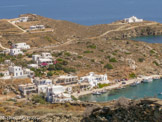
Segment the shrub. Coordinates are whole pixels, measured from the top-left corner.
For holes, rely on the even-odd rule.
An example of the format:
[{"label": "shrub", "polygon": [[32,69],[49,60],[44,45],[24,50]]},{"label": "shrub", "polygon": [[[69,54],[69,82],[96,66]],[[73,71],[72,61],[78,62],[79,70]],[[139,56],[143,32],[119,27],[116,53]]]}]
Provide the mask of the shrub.
[{"label": "shrub", "polygon": [[63,70],[65,73],[76,72],[76,69],[70,67],[66,67],[64,68],[63,69]]},{"label": "shrub", "polygon": [[110,58],[109,61],[112,62],[116,62],[118,61],[114,58]]},{"label": "shrub", "polygon": [[132,78],[136,78],[136,75],[133,73],[132,73],[128,75],[130,76],[128,77]]},{"label": "shrub", "polygon": [[38,95],[34,95],[32,98],[32,101],[35,103],[45,104],[46,102],[44,98],[44,95],[42,94]]},{"label": "shrub", "polygon": [[107,64],[103,67],[109,69],[113,69],[113,66],[111,64]]},{"label": "shrub", "polygon": [[92,51],[87,50],[87,51],[82,52],[84,53],[93,53],[93,51]]},{"label": "shrub", "polygon": [[98,86],[99,88],[103,88],[104,87],[109,86],[109,84],[103,84],[99,83]]},{"label": "shrub", "polygon": [[143,62],[144,60],[144,58],[139,58],[138,60],[139,62]]},{"label": "shrub", "polygon": [[64,55],[68,56],[72,56],[71,55],[69,52],[65,52]]},{"label": "shrub", "polygon": [[153,61],[153,62],[156,66],[160,66],[159,65],[157,61]]},{"label": "shrub", "polygon": [[53,71],[52,73],[51,71],[47,73],[47,76],[53,76]]},{"label": "shrub", "polygon": [[156,52],[154,50],[150,50],[150,53],[153,54]]},{"label": "shrub", "polygon": [[94,45],[91,45],[87,46],[87,48],[96,49],[96,45],[92,44]]},{"label": "shrub", "polygon": [[81,57],[83,56],[78,56],[79,59],[83,58]]}]

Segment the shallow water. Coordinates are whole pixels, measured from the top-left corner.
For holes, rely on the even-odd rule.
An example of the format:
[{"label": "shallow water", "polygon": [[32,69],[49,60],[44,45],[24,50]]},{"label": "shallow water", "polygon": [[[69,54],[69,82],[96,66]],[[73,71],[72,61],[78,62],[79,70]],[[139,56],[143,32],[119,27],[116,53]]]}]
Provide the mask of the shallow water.
[{"label": "shallow water", "polygon": [[149,43],[162,43],[162,36],[143,36],[145,37],[140,37],[134,38],[131,40],[142,41]]},{"label": "shallow water", "polygon": [[92,101],[103,102],[112,100],[117,99],[121,97],[127,97],[125,98],[135,99],[147,97],[157,97],[161,99],[162,99],[162,95],[159,95],[160,92],[162,92],[162,79],[158,79],[160,80],[154,80],[153,82],[149,83],[142,83],[136,86],[129,86],[124,89],[108,91],[107,93],[100,95],[93,95],[91,94],[83,96],[80,97],[80,100],[85,101]]},{"label": "shallow water", "polygon": [[0,0],[0,18],[12,18],[16,17],[21,14],[28,13],[38,14],[39,15],[55,19],[66,20],[85,25],[103,24],[108,23],[109,23],[129,17],[133,15],[143,19],[148,20],[160,22],[162,22],[162,18],[161,13],[162,9],[161,4],[162,6],[162,0]]}]

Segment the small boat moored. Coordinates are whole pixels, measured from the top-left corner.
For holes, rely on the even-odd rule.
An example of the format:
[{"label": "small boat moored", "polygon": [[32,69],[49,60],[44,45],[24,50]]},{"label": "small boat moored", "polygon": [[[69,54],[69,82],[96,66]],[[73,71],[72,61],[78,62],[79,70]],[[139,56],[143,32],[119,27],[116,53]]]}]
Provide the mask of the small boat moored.
[{"label": "small boat moored", "polygon": [[94,92],[91,94],[96,95],[101,95],[101,92],[96,91],[98,92]]}]

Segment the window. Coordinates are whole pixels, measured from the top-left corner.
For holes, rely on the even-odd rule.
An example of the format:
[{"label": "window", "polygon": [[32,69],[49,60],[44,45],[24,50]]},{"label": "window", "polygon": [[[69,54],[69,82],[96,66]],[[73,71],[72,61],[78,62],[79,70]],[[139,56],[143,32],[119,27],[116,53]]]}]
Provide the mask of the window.
[{"label": "window", "polygon": [[16,76],[18,76],[18,73],[16,73]]},{"label": "window", "polygon": [[22,72],[20,72],[20,75],[22,75]]}]

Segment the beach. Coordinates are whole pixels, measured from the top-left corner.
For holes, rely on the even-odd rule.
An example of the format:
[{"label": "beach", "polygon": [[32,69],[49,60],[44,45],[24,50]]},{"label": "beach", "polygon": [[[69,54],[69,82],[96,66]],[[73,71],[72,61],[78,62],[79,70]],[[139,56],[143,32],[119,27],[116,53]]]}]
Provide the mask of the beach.
[{"label": "beach", "polygon": [[[106,87],[95,89],[88,91],[80,91],[80,93],[73,93],[72,95],[78,99],[80,96],[89,95],[87,94],[92,94],[94,92],[106,90],[111,90],[123,87],[130,85],[137,81],[142,82],[142,81],[144,78],[143,77],[141,78],[132,79],[125,81],[119,82]],[[162,75],[153,75],[151,76],[147,76],[150,78],[154,78],[152,79],[157,78],[162,78]],[[126,84],[122,84],[122,82],[126,82]]]}]

